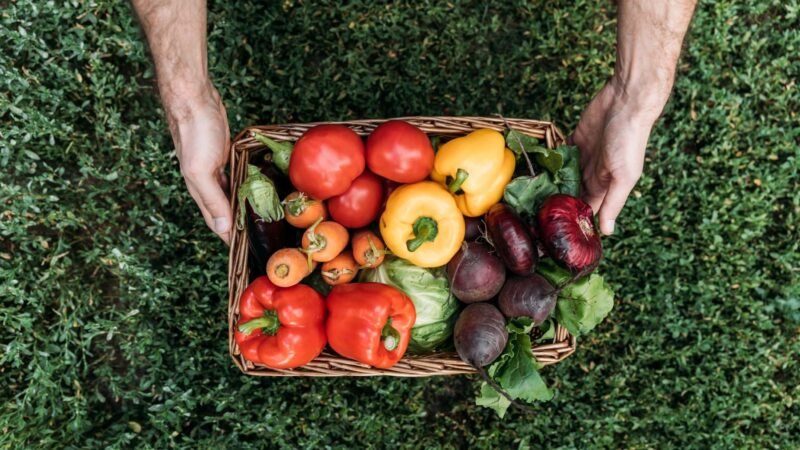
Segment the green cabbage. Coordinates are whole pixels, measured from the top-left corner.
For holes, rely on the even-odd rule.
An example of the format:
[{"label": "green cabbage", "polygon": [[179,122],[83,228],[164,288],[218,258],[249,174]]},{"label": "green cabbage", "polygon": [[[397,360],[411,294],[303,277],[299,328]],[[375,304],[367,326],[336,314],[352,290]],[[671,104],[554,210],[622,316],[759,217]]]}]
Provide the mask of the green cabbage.
[{"label": "green cabbage", "polygon": [[399,289],[409,296],[415,305],[416,313],[416,321],[413,328],[408,350],[413,353],[424,353],[431,352],[445,342],[451,337],[459,306],[458,301],[450,291],[448,282],[443,269],[427,269],[418,267],[400,258],[387,257],[383,263],[378,268],[363,271],[359,281],[376,282],[390,285]]}]

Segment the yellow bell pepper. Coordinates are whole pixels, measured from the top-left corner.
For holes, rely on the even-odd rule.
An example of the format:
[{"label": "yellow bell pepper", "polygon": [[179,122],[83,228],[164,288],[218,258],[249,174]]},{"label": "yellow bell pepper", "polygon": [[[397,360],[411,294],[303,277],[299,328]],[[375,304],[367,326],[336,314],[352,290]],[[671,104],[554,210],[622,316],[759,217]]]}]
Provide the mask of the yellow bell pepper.
[{"label": "yellow bell pepper", "polygon": [[463,214],[470,217],[481,216],[502,199],[505,187],[512,178],[516,161],[513,152],[505,147],[505,140],[501,133],[488,129],[479,129],[466,136],[454,139],[442,145],[436,155],[431,178],[444,186],[456,196],[457,205]]},{"label": "yellow bell pepper", "polygon": [[465,229],[464,219],[452,195],[440,185],[431,181],[424,181],[412,184],[403,185],[392,192],[387,201],[385,210],[380,219],[380,231],[384,241],[393,254],[408,261],[417,266],[427,268],[444,266],[457,253],[464,239]]}]

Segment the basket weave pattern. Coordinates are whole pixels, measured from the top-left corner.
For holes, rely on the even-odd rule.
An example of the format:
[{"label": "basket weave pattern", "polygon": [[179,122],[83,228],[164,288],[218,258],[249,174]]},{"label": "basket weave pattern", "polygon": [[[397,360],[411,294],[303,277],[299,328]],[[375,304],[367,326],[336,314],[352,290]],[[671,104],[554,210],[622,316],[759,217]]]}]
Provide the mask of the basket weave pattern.
[{"label": "basket weave pattern", "polygon": [[[243,358],[234,339],[234,330],[239,318],[239,298],[246,287],[249,279],[248,258],[248,236],[245,230],[239,230],[233,227],[230,244],[228,279],[229,287],[228,317],[229,333],[229,352],[234,362],[241,371],[249,375],[260,376],[307,376],[324,377],[347,376],[385,376],[418,377],[475,373],[475,369],[462,361],[455,352],[441,353],[421,356],[408,355],[390,369],[376,369],[364,364],[344,358],[327,351],[305,366],[289,370],[278,370],[251,363]],[[476,129],[487,128],[502,131],[508,127],[545,141],[547,147],[552,148],[564,142],[564,137],[554,124],[535,120],[476,117],[407,117],[402,119],[416,126],[429,135],[450,138],[462,136]],[[252,132],[258,132],[278,141],[296,141],[307,129],[323,123],[307,123],[248,127],[238,134],[232,142],[230,161],[230,198],[235,218],[238,214],[238,204],[235,194],[246,176],[248,162],[252,156],[266,151],[266,147],[252,137]],[[547,365],[559,362],[574,352],[576,347],[575,339],[562,326],[557,325],[553,342],[533,347],[533,352],[540,364]],[[339,122],[324,122],[346,125],[362,136],[368,135],[375,127],[388,119]]]}]

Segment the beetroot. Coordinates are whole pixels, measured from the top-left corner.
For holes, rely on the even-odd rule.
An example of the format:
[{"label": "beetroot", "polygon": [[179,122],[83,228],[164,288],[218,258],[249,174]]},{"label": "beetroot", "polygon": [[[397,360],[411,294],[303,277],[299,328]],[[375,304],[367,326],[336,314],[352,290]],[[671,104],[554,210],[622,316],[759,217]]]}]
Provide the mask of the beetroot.
[{"label": "beetroot", "polygon": [[485,376],[482,368],[492,363],[503,351],[508,340],[508,333],[504,317],[496,307],[488,303],[476,303],[466,307],[461,313],[455,324],[454,333],[454,342],[456,350],[463,361],[479,370]]},{"label": "beetroot", "polygon": [[447,273],[451,290],[458,299],[466,303],[470,303],[489,300],[496,296],[502,287],[506,279],[506,273],[505,268],[499,258],[491,253],[488,247],[479,243],[470,242],[463,244],[461,248],[447,265]]},{"label": "beetroot", "polygon": [[574,273],[586,274],[596,268],[599,263],[602,252],[600,237],[594,226],[592,210],[590,206],[578,198],[564,194],[556,194],[547,198],[542,204],[537,215],[539,235],[547,253],[554,259]]},{"label": "beetroot", "polygon": [[482,221],[481,218],[471,217],[464,217],[465,225],[465,234],[464,241],[475,241],[480,237],[482,233],[481,229],[482,225]]},{"label": "beetroot", "polygon": [[543,323],[551,314],[556,304],[558,292],[545,278],[538,274],[510,277],[499,294],[499,308],[506,317],[511,318],[523,316],[531,318],[536,326]]}]

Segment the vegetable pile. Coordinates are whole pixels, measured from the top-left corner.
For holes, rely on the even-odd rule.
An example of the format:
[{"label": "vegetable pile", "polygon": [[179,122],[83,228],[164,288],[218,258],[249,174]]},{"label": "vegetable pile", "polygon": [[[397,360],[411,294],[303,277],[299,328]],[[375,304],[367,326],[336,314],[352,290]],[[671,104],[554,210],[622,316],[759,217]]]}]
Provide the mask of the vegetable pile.
[{"label": "vegetable pile", "polygon": [[365,141],[342,124],[311,127],[294,145],[253,134],[272,151],[260,161],[252,161],[238,193],[240,230],[246,226],[250,244],[251,283],[242,295],[235,338],[245,359],[275,369],[292,369],[309,363],[328,347],[339,355],[376,368],[392,368],[406,353],[421,354],[455,350],[463,361],[476,368],[484,380],[476,401],[503,416],[511,404],[547,400],[554,396],[538,372],[541,366],[532,352],[532,345],[554,338],[556,322],[578,337],[596,327],[612,309],[614,294],[596,270],[603,252],[590,207],[580,199],[579,150],[569,145],[547,150],[532,137],[509,128],[505,134],[485,128],[434,146],[439,141],[406,122],[394,120],[379,125]]}]

